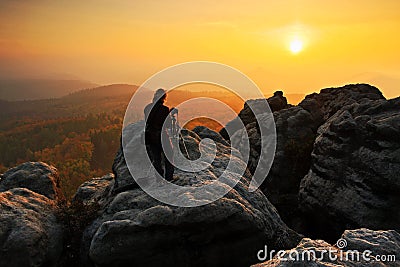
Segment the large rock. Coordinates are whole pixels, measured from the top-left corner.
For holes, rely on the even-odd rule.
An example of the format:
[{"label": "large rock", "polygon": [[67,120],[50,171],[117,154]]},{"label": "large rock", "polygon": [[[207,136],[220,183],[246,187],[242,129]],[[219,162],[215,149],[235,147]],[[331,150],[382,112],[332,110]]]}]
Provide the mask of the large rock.
[{"label": "large rock", "polygon": [[106,200],[111,193],[111,189],[113,188],[115,182],[114,178],[114,174],[108,174],[101,177],[92,178],[88,181],[84,182],[77,190],[77,191],[73,197],[73,202],[80,202],[85,205],[90,205],[96,203],[101,205],[105,204],[102,201]]},{"label": "large rock", "polygon": [[[257,250],[266,244],[276,248],[287,248],[296,244],[300,240],[299,235],[288,228],[282,221],[274,208],[260,190],[250,193],[247,189],[249,182],[249,173],[245,172],[243,179],[230,192],[220,199],[210,204],[197,207],[187,208],[167,205],[152,198],[134,184],[119,192],[113,191],[115,195],[109,196],[110,202],[105,208],[101,216],[86,229],[83,242],[85,246],[82,250],[96,266],[244,266],[255,261]],[[211,167],[194,175],[176,169],[174,184],[185,186],[199,186],[207,184],[213,181],[224,171],[230,156],[231,149],[222,142],[217,142],[217,156]],[[191,157],[197,155],[200,138],[195,132],[184,131],[183,136]],[[120,177],[127,174],[124,167],[123,153],[118,153],[116,160],[116,184],[129,180],[133,181],[133,177]],[[204,136],[218,141],[218,134],[202,128],[196,130]],[[238,164],[245,165],[233,152],[232,159]],[[128,130],[134,132],[136,128],[134,124],[129,126]],[[195,198],[195,196],[186,195],[181,197]]]},{"label": "large rock", "polygon": [[376,87],[366,84],[350,84],[342,87],[332,88],[327,88],[323,89],[318,93],[314,93],[306,96],[305,99],[298,105],[308,110],[312,113],[317,117],[322,116],[324,121],[328,120],[331,116],[335,114],[338,110],[347,105],[360,102],[364,99],[377,100],[381,99],[385,99],[380,91]]},{"label": "large rock", "polygon": [[219,133],[215,132],[204,126],[196,126],[193,130],[193,132],[197,134],[201,139],[208,138],[215,141],[216,142],[220,143],[225,146],[229,146],[229,144]]},{"label": "large rock", "polygon": [[[221,136],[225,138],[226,140],[230,140],[227,129],[229,129],[233,133],[240,129],[240,125],[239,121],[240,119],[245,127],[247,124],[255,122],[255,116],[253,110],[258,114],[265,112],[264,110],[265,100],[263,99],[255,99],[249,100],[244,103],[244,107],[239,113],[237,117],[231,121],[227,123],[227,125],[223,128],[220,131]],[[276,91],[273,96],[267,99],[269,105],[272,112],[278,111],[286,108],[291,106],[287,102],[286,97],[284,97],[282,91]],[[250,109],[249,104],[254,109]]]},{"label": "large rock", "polygon": [[63,199],[56,181],[57,173],[54,168],[42,163],[35,163],[29,162],[9,170],[4,175],[0,183],[1,188],[0,199],[0,266],[57,266],[63,247],[63,227],[58,220],[56,216],[58,209],[58,204],[57,200]]},{"label": "large rock", "polygon": [[0,192],[3,192],[13,188],[26,188],[32,191],[45,196],[53,200],[59,200],[63,199],[59,183],[59,179],[57,171],[54,167],[42,162],[27,162],[15,167],[10,169],[4,173],[0,181]]},{"label": "large rock", "polygon": [[[374,231],[367,229],[358,229],[356,230],[349,230],[344,232],[338,244],[332,245],[322,240],[313,240],[305,237],[295,248],[281,253],[270,260],[259,264],[253,265],[253,267],[288,267],[292,266],[303,267],[313,266],[317,267],[347,266],[352,267],[357,266],[361,267],[366,266],[400,266],[400,234],[395,231]],[[264,257],[264,252],[259,254]]]},{"label": "large rock", "polygon": [[286,97],[283,96],[283,92],[281,91],[277,91],[275,92],[274,92],[273,96],[268,98],[267,100],[272,112],[278,111],[286,108],[289,107]]},{"label": "large rock", "polygon": [[[308,172],[311,164],[311,153],[315,139],[317,135],[317,129],[333,114],[341,107],[368,100],[383,99],[381,92],[376,88],[372,86],[364,84],[357,84],[355,85],[347,85],[343,87],[322,89],[319,94],[315,93],[307,96],[298,106],[285,108],[273,113],[275,122],[277,138],[276,150],[273,164],[261,188],[268,198],[278,210],[285,222],[292,228],[298,231],[308,233],[313,230],[307,231],[304,224],[303,216],[299,208],[298,197],[300,182]],[[254,117],[248,117],[249,120],[253,119],[253,121],[247,121],[246,130],[240,130],[235,133],[231,139],[233,145],[239,147],[248,132],[250,147],[250,158],[247,166],[252,174],[259,164],[259,157],[262,151],[262,142],[267,142],[268,138],[261,138],[259,127],[268,127],[269,116],[261,116],[257,124]],[[267,101],[271,104],[271,100]]]},{"label": "large rock", "polygon": [[400,98],[389,100],[365,100],[342,108],[318,129],[318,136],[314,144],[311,169],[301,182],[300,195],[301,207],[309,219],[308,224],[314,233],[329,239],[346,229],[365,227],[372,229],[394,229],[400,232],[400,181],[399,177],[400,169]]},{"label": "large rock", "polygon": [[[308,111],[298,106],[285,109],[274,113],[274,118],[276,127],[277,141],[276,150],[273,163],[268,175],[261,187],[261,189],[278,210],[283,219],[288,225],[296,230],[302,230],[301,220],[299,220],[298,195],[301,180],[307,173],[310,167],[311,153],[317,130],[320,122],[314,119],[313,115]],[[233,146],[238,147],[243,143],[242,139],[246,137],[246,131],[249,137],[250,147],[250,158],[248,164],[248,168],[252,174],[258,165],[259,157],[262,147],[269,148],[265,143],[263,147],[262,142],[268,142],[268,138],[261,138],[259,130],[256,123],[251,123],[246,126],[246,130],[240,130],[234,134],[231,141]],[[265,127],[269,124],[270,116],[260,116],[259,127]],[[262,152],[267,154],[267,151]]]},{"label": "large rock", "polygon": [[114,175],[119,177],[119,179],[115,181],[112,190],[117,191],[122,191],[128,186],[133,183],[133,180],[130,174],[127,164],[126,164],[122,148],[122,139],[121,141],[121,145],[114,159],[114,161],[112,165],[112,170]]}]

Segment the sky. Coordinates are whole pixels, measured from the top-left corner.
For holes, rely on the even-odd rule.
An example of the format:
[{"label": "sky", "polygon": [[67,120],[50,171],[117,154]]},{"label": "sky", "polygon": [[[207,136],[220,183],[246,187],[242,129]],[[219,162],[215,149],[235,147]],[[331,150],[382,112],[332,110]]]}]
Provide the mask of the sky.
[{"label": "sky", "polygon": [[267,94],[279,89],[287,93],[310,93],[327,87],[344,85],[348,83],[365,82],[373,84],[382,90],[385,96],[389,98],[400,95],[400,14],[400,1],[394,0],[371,1],[367,0],[352,0],[322,1],[318,0],[244,1],[219,0],[189,1],[156,0],[138,1],[122,1],[90,0],[86,1],[64,0],[55,1],[45,0],[24,1],[2,0],[0,4],[0,79],[37,78],[78,78],[101,84],[126,83],[139,85],[156,72],[173,65],[190,61],[213,61],[229,65],[241,71],[249,77]]}]

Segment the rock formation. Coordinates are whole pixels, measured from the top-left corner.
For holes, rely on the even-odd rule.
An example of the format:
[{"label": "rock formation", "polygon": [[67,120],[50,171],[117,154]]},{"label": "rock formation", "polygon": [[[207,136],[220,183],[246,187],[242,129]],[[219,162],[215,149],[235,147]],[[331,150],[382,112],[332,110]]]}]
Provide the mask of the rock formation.
[{"label": "rock formation", "polygon": [[[287,248],[296,244],[300,240],[299,235],[288,228],[282,221],[274,208],[260,190],[253,193],[247,191],[249,176],[246,172],[243,178],[235,188],[222,198],[211,204],[192,208],[187,208],[171,206],[161,203],[149,196],[140,188],[133,186],[108,197],[109,201],[100,217],[93,222],[85,231],[83,243],[86,247],[81,250],[88,255],[87,261],[92,261],[97,266],[123,266],[127,264],[138,266],[157,266],[161,265],[188,266],[244,266],[249,265],[256,260],[256,250],[266,244],[272,247],[282,247]],[[218,148],[216,164],[209,169],[194,176],[180,171],[176,171],[176,184],[197,186],[206,184],[217,177],[229,160],[229,155],[224,153],[231,151],[224,142],[217,143]],[[123,177],[127,174],[123,152],[119,152],[115,164],[115,184],[121,185],[127,181],[134,182],[133,177]],[[194,148],[199,146],[200,138],[196,133],[187,131],[183,133],[185,141],[192,152]],[[196,131],[204,138],[209,138],[215,140],[222,140],[219,135],[205,128],[197,128]],[[102,188],[101,192],[113,184],[110,183],[88,182]],[[135,131],[135,125],[130,125],[129,131]]]},{"label": "rock formation", "polygon": [[373,229],[389,229],[400,230],[400,197],[399,193],[400,187],[400,98],[389,100],[366,100],[343,107],[331,117],[319,128],[312,155],[311,169],[301,182],[300,197],[302,210],[306,213],[309,220],[306,224],[321,234],[329,230],[334,235],[343,230],[361,227],[367,227]]},{"label": "rock formation", "polygon": [[115,182],[114,176],[113,174],[109,174],[102,177],[97,177],[85,182],[78,188],[76,193],[73,198],[73,202],[80,201],[85,205],[89,205],[95,203],[100,205],[104,205],[103,201],[107,199],[110,194]]},{"label": "rock formation", "polygon": [[55,168],[43,163],[36,163],[28,162],[11,169],[4,173],[0,182],[0,266],[56,266],[61,255],[63,247],[63,225],[58,221],[56,216],[57,210],[57,201],[63,198],[58,185],[58,176]]},{"label": "rock formation", "polygon": [[36,162],[28,162],[15,167],[10,169],[2,175],[2,179],[0,181],[0,192],[4,192],[13,188],[26,188],[34,192],[45,196],[50,199],[59,201],[63,196],[60,189],[59,182],[59,178],[57,172],[55,168],[44,163]]},{"label": "rock formation", "polygon": [[319,93],[314,93],[306,96],[305,99],[298,105],[314,114],[318,113],[317,116],[322,115],[324,121],[328,120],[332,116],[340,109],[345,106],[355,103],[359,103],[365,99],[374,100],[385,99],[380,91],[376,87],[366,84],[350,84],[342,87],[321,89]]},{"label": "rock formation", "polygon": [[[249,100],[245,102],[243,108],[235,119],[227,123],[227,125],[220,131],[220,135],[226,139],[226,140],[230,140],[227,130],[229,127],[232,133],[240,129],[240,125],[238,124],[238,120],[242,121],[244,126],[250,123],[255,122],[255,116],[252,110],[249,106],[249,103],[253,107],[254,111],[258,113],[262,113],[264,111],[259,109],[261,108],[264,109],[264,100],[260,99],[253,100]],[[278,111],[286,108],[291,105],[288,105],[286,97],[284,97],[282,91],[276,91],[273,96],[267,99],[269,105],[272,112]]]},{"label": "rock formation", "polygon": [[[267,178],[262,185],[261,189],[278,210],[285,222],[295,229],[301,229],[301,223],[298,219],[299,216],[297,207],[297,203],[300,181],[308,171],[310,166],[311,153],[318,125],[318,121],[314,120],[313,115],[308,111],[298,106],[282,110],[274,113],[274,117],[277,131],[277,143],[274,161]],[[268,140],[260,137],[260,132],[255,122],[247,125],[246,130],[249,136],[250,146],[250,159],[248,167],[252,174],[257,166],[262,142],[267,142]],[[239,130],[232,138],[232,144],[237,147],[246,134],[243,130]],[[259,128],[269,124],[266,121],[271,119],[267,116],[261,116],[259,123]]]},{"label": "rock formation", "polygon": [[[348,85],[338,88],[329,88],[321,90],[319,94],[315,93],[307,96],[297,107],[289,107],[274,112],[274,118],[276,126],[277,139],[277,143],[274,161],[269,173],[261,188],[268,198],[276,207],[284,220],[289,226],[298,231],[308,234],[313,230],[308,231],[305,227],[311,225],[302,217],[308,217],[301,212],[298,201],[300,182],[309,171],[311,164],[311,154],[317,134],[317,129],[333,114],[341,108],[366,101],[379,100],[385,101],[380,91],[376,88],[372,86],[364,84],[359,84],[355,85]],[[261,120],[258,123],[254,121],[245,121],[247,134],[249,135],[250,147],[250,159],[248,165],[250,172],[253,172],[258,163],[259,156],[261,151],[261,143],[267,141],[260,137],[259,127],[263,127],[268,123],[263,119],[268,120],[268,116],[261,116]],[[239,130],[232,137],[232,143],[236,146],[240,143],[245,134],[244,130]],[[335,237],[345,229],[341,229],[333,234]]]}]

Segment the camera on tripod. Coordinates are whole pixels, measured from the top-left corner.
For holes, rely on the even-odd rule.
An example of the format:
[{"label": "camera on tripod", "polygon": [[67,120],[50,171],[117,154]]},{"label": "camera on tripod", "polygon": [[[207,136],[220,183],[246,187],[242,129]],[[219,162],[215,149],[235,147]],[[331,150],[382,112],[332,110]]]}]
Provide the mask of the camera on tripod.
[{"label": "camera on tripod", "polygon": [[185,151],[191,167],[193,173],[195,172],[192,165],[190,155],[186,146],[185,140],[182,136],[180,130],[181,130],[178,119],[178,109],[176,108],[171,108],[170,113],[172,123],[172,127],[171,131],[173,143],[176,148],[179,149],[179,140],[181,137],[183,147]]},{"label": "camera on tripod", "polygon": [[177,120],[178,113],[178,109],[176,108],[171,108],[170,114],[172,123],[172,128],[171,130],[172,138],[178,138],[178,134],[180,129],[179,128],[179,124]]},{"label": "camera on tripod", "polygon": [[170,110],[171,116],[174,116],[178,114],[178,109],[176,108],[171,108],[171,112]]}]

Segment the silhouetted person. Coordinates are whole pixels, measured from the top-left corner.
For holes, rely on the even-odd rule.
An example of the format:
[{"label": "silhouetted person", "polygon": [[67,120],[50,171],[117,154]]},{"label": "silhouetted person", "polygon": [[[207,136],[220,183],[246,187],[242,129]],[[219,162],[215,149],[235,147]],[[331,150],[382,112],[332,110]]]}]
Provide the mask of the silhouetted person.
[{"label": "silhouetted person", "polygon": [[[167,130],[167,128],[171,129],[172,123],[170,113],[170,109],[163,104],[166,98],[166,91],[163,89],[159,89],[154,93],[153,102],[147,105],[144,110],[146,124],[145,131],[145,141],[147,152],[154,167],[160,175],[164,177],[167,181],[171,181],[173,179],[174,167],[165,155],[172,159],[173,155],[172,145]],[[162,166],[162,157],[164,160],[165,174]],[[162,139],[164,142],[164,150],[162,146]],[[165,122],[165,128],[163,126]]]}]

